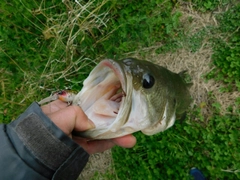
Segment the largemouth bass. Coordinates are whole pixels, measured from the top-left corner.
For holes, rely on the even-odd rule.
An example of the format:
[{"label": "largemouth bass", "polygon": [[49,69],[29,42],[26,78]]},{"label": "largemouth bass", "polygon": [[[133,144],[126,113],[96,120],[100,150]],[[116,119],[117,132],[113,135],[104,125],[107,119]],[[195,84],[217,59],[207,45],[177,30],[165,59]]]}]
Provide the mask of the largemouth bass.
[{"label": "largemouth bass", "polygon": [[163,67],[159,66],[148,61],[143,61],[131,58],[130,58],[119,61],[109,59],[101,61],[91,72],[86,80],[84,81],[82,90],[73,98],[72,104],[79,105],[90,119],[94,122],[96,128],[83,132],[74,132],[74,135],[76,135],[93,139],[108,139],[123,136],[137,131],[141,131],[147,135],[152,135],[170,128],[174,123],[177,116],[183,114],[191,103],[191,99],[187,84],[183,78],[183,73],[176,74]]}]

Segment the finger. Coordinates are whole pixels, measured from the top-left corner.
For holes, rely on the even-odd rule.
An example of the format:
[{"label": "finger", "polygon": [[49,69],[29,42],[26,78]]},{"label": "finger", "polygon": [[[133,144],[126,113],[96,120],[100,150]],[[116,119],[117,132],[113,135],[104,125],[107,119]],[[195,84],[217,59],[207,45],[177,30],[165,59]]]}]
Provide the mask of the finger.
[{"label": "finger", "polygon": [[135,136],[131,135],[127,135],[125,136],[112,139],[111,140],[113,143],[119,146],[126,148],[131,148],[136,144],[136,140]]},{"label": "finger", "polygon": [[50,114],[48,114],[48,116],[64,133],[70,136],[73,130],[80,131],[85,131],[89,129],[91,129],[95,127],[92,121],[91,122],[88,118],[79,106],[69,106],[65,108]]},{"label": "finger", "polygon": [[102,152],[111,148],[116,145],[110,140],[97,140],[89,141],[86,139],[78,137],[73,137],[73,140],[79,144],[82,148],[90,154],[92,154]]},{"label": "finger", "polygon": [[69,105],[67,103],[60,100],[56,100],[48,104],[41,106],[42,110],[46,115],[57,111],[61,109],[65,108]]},{"label": "finger", "polygon": [[90,154],[99,153],[97,152],[102,152],[111,148],[116,145],[126,148],[130,148],[134,146],[136,143],[136,138],[132,135],[127,135],[122,137],[106,140],[97,140],[89,141],[86,139],[78,137],[73,137],[74,140],[86,151]]}]

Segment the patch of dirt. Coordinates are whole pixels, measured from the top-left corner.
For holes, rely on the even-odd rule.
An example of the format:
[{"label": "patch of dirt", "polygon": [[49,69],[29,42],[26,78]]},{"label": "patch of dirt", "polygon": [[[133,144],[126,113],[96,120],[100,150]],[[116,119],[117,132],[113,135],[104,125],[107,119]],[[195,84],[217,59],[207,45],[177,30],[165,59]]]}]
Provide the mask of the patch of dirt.
[{"label": "patch of dirt", "polygon": [[[211,71],[211,61],[212,49],[211,45],[208,40],[207,36],[203,41],[202,46],[195,52],[191,52],[191,50],[187,48],[180,49],[173,53],[160,54],[156,54],[154,50],[158,47],[148,48],[143,50],[147,52],[144,59],[149,60],[167,68],[172,71],[177,73],[182,71],[187,70],[190,75],[192,79],[193,85],[190,90],[193,98],[192,108],[194,105],[202,107],[202,111],[206,118],[212,115],[210,110],[212,105],[213,99],[209,98],[209,91],[213,94],[215,99],[221,104],[221,113],[225,115],[227,107],[233,104],[233,109],[238,108],[234,104],[236,97],[240,97],[240,92],[225,93],[221,93],[219,88],[223,86],[223,83],[216,82],[213,80],[206,81],[203,77],[205,74]],[[202,14],[198,12],[194,11],[190,4],[185,5],[181,6],[180,10],[182,14],[181,20],[181,24],[188,34],[192,35],[202,29],[210,25],[213,26],[217,26],[218,24],[215,18],[215,16],[218,12],[214,14]],[[92,155],[88,164],[84,170],[79,178],[83,180],[89,179],[93,176],[95,172],[102,174],[111,169],[111,164],[113,163],[111,155],[111,151],[110,150],[103,153]],[[140,53],[141,49],[132,56],[139,59],[143,59]],[[97,179],[103,179],[99,175]],[[191,17],[191,21],[189,21],[189,17]]]},{"label": "patch of dirt", "polygon": [[113,171],[112,166],[113,160],[112,162],[111,150],[107,150],[107,151],[101,153],[97,153],[90,156],[89,161],[84,169],[80,175],[78,179],[79,180],[89,180],[93,178],[96,172],[97,179],[104,179],[103,175],[107,172],[111,172]]}]

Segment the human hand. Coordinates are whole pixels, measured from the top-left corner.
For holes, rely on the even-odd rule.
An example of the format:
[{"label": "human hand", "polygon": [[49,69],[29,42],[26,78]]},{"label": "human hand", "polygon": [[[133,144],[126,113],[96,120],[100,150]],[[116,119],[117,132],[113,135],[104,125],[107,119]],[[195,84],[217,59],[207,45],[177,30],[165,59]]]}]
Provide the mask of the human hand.
[{"label": "human hand", "polygon": [[93,140],[89,141],[89,140],[84,138],[73,136],[72,137],[72,132],[73,130],[78,131],[85,131],[95,127],[93,122],[90,120],[88,118],[79,106],[68,106],[67,103],[63,102],[59,100],[57,100],[41,107],[43,112],[66,134],[70,137],[82,147],[90,154],[91,154],[104,151],[111,148],[115,145],[117,145],[125,148],[129,148],[133,147],[136,143],[136,138],[132,135],[127,135],[122,137],[105,140]]}]

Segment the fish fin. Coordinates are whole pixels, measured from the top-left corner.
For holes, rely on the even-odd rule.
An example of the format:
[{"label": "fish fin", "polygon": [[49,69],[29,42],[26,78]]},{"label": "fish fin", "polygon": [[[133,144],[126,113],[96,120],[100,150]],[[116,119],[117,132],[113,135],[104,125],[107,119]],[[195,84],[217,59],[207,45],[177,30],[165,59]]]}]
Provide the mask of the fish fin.
[{"label": "fish fin", "polygon": [[181,123],[186,119],[187,115],[187,112],[186,111],[182,114],[177,116],[177,121],[178,119]]},{"label": "fish fin", "polygon": [[193,85],[191,76],[187,73],[187,70],[185,70],[178,73],[178,74],[186,85],[188,86],[186,87],[191,87]]}]

